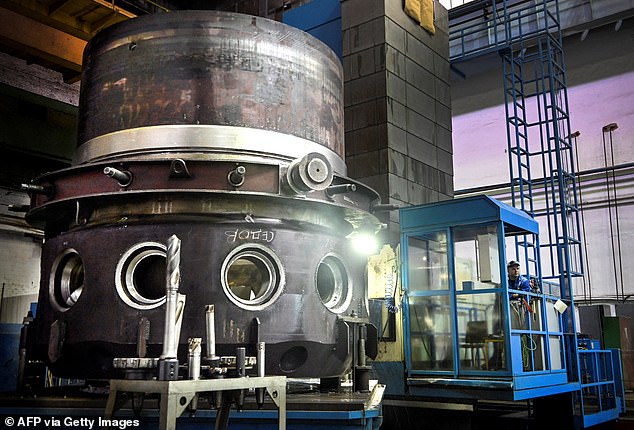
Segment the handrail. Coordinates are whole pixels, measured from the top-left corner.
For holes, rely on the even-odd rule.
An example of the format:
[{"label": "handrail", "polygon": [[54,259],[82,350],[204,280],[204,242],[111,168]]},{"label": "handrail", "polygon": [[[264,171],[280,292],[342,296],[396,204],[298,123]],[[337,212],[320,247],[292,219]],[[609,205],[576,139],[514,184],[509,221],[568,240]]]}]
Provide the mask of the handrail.
[{"label": "handrail", "polygon": [[531,38],[547,33],[556,32],[560,30],[559,22],[552,13],[550,5],[555,7],[555,0],[545,0],[536,4],[527,1],[523,1],[509,5],[506,1],[498,2],[493,1],[491,11],[484,9],[482,15],[474,16],[452,26],[449,33],[450,55],[450,60],[454,61],[476,55],[480,55],[489,51],[503,49],[521,41],[525,42]]}]

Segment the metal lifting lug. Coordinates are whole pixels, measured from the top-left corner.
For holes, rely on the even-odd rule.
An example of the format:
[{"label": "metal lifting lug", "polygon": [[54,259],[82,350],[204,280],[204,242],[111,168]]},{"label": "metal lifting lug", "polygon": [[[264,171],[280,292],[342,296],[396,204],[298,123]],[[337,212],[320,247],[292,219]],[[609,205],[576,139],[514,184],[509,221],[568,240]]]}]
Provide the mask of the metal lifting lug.
[{"label": "metal lifting lug", "polygon": [[188,169],[186,162],[182,159],[175,159],[171,161],[170,170],[170,178],[185,178],[183,179],[191,178],[192,176]]}]

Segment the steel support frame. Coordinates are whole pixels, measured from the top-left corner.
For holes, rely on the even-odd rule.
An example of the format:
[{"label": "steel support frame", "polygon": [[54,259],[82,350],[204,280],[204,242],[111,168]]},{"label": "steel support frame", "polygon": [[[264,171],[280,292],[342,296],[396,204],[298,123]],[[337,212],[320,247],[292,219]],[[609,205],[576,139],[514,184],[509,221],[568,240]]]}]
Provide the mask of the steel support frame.
[{"label": "steel support frame", "polygon": [[118,394],[124,392],[160,394],[160,407],[159,430],[176,430],[176,420],[188,406],[196,394],[210,392],[256,388],[265,388],[270,397],[278,408],[278,430],[286,430],[286,376],[266,376],[264,377],[254,377],[219,379],[199,380],[163,381],[155,380],[111,380],[109,396],[107,401],[104,418],[108,420],[113,418]]}]

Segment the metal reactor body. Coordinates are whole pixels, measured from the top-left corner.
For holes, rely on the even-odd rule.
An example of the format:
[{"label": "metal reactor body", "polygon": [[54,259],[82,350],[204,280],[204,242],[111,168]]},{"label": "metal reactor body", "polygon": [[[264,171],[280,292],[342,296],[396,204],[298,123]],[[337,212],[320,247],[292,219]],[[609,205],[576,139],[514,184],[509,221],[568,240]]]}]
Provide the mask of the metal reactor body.
[{"label": "metal reactor body", "polygon": [[186,11],[145,16],[114,25],[92,39],[85,50],[79,111],[78,144],[72,167],[38,177],[29,186],[33,200],[26,220],[46,231],[42,254],[41,285],[34,331],[36,355],[47,360],[56,375],[89,378],[111,377],[119,372],[113,366],[113,358],[159,357],[164,336],[167,239],[175,234],[180,240],[180,293],[185,296],[178,353],[181,362],[187,359],[187,338],[205,338],[207,308],[214,309],[215,353],[232,356],[240,346],[255,356],[259,342],[266,343],[266,374],[299,377],[336,377],[351,367],[354,345],[350,322],[368,319],[367,296],[364,283],[365,257],[352,251],[349,238],[361,231],[376,231],[381,225],[370,212],[379,202],[377,192],[345,176],[342,66],[333,52],[310,35],[277,22],[251,16],[212,11]]}]

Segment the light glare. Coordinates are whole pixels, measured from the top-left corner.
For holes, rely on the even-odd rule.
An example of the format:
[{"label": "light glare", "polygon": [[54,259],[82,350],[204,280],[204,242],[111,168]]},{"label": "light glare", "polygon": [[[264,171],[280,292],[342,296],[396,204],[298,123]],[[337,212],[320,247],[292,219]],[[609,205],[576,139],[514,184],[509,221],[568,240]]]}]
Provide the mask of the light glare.
[{"label": "light glare", "polygon": [[371,255],[375,254],[378,250],[378,241],[377,243],[376,235],[368,233],[359,233],[354,235],[351,239],[352,243],[352,247],[358,252],[364,255]]}]

